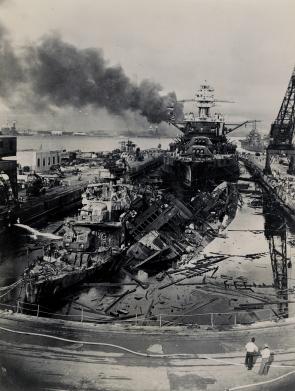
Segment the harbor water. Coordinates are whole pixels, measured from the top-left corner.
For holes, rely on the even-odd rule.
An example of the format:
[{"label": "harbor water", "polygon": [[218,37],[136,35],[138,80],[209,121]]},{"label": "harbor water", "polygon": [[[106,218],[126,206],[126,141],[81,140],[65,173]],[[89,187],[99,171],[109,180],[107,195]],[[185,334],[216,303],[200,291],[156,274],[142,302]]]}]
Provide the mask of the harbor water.
[{"label": "harbor water", "polygon": [[[62,150],[66,149],[67,151],[80,150],[83,152],[96,151],[111,151],[118,148],[120,142],[129,139],[126,137],[106,137],[72,136],[54,136],[56,137],[46,136],[35,135],[31,136],[18,136],[17,140],[18,146],[17,145],[18,150],[34,149],[53,150]],[[142,149],[157,148],[159,143],[164,150],[168,148],[173,139],[169,138],[139,137],[131,137],[132,141],[136,143],[136,145]]]}]

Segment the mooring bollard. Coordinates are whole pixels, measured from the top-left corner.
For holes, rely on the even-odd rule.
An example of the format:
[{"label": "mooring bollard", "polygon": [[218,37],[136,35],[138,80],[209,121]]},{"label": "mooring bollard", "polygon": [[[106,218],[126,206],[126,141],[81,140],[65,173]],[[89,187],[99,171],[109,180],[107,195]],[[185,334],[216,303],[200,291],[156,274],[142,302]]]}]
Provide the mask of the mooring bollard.
[{"label": "mooring bollard", "polygon": [[135,318],[136,324],[137,326],[137,312]]},{"label": "mooring bollard", "polygon": [[37,315],[36,313],[37,319],[39,316],[39,311],[40,307],[38,303],[37,311]]},{"label": "mooring bollard", "polygon": [[237,315],[235,312],[234,317],[234,326],[238,325],[237,324]]},{"label": "mooring bollard", "polygon": [[161,313],[159,316],[159,325],[161,329],[162,326],[162,322]]}]

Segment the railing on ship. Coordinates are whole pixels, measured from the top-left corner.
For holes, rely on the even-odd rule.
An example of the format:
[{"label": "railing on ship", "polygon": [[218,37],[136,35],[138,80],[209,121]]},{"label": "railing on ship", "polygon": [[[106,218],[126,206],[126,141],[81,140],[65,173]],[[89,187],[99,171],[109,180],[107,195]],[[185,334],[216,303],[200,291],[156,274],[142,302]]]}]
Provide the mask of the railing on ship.
[{"label": "railing on ship", "polygon": [[186,326],[192,328],[197,328],[207,326],[213,328],[221,328],[231,327],[239,325],[249,325],[255,323],[270,321],[277,321],[282,318],[270,308],[268,309],[255,310],[255,322],[247,311],[221,312],[200,313],[190,314],[159,314],[148,317],[138,313],[124,318],[115,318],[107,315],[91,316],[89,314],[90,312],[82,306],[80,306],[80,312],[76,314],[61,314],[48,311],[47,308],[40,305],[17,301],[15,305],[0,303],[0,310],[9,313],[18,313],[39,317],[62,320],[67,320],[79,322],[118,324],[126,324],[136,326],[152,326],[156,327],[171,326]]}]

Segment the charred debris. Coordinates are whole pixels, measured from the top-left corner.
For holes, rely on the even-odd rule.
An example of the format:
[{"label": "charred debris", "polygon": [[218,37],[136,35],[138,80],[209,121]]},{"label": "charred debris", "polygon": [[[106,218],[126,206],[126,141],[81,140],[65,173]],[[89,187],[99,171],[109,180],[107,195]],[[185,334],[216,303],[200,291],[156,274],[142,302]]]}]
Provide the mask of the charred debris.
[{"label": "charred debris", "polygon": [[[136,277],[138,270],[146,270],[160,273],[157,279],[161,281],[161,272],[173,265],[176,271],[186,266],[204,247],[207,243],[220,234],[234,216],[238,201],[238,193],[235,184],[221,181],[219,185],[212,185],[206,189],[194,188],[184,188],[176,183],[162,181],[161,161],[163,162],[163,152],[157,151],[140,152],[132,142],[124,143],[125,152],[108,170],[104,169],[104,177],[98,177],[92,182],[88,184],[82,196],[82,206],[77,215],[66,219],[63,224],[54,231],[55,238],[43,250],[43,254],[35,258],[24,272],[25,300],[30,303],[43,303],[56,297],[62,297],[74,286],[92,284],[120,272],[128,276],[138,286],[145,288],[146,284]],[[217,264],[223,257],[213,257],[199,262],[187,269],[188,275],[200,275],[216,270]]]},{"label": "charred debris", "polygon": [[[108,179],[104,181],[90,183],[82,197],[82,207],[76,217],[65,219],[64,223],[55,233],[60,239],[51,242],[44,250],[42,256],[37,257],[24,272],[25,300],[31,303],[43,303],[55,296],[63,296],[73,285],[88,284],[94,286],[96,281],[119,272],[125,274],[138,286],[145,289],[147,285],[135,276],[140,269],[157,272],[157,280],[161,281],[161,274],[173,264],[176,272],[182,269],[213,239],[218,236],[235,215],[239,195],[234,184],[223,182],[211,191],[192,190],[181,198],[167,188],[163,189],[142,180],[138,183],[125,183]],[[188,275],[201,275],[210,271],[215,272],[218,264],[225,257],[213,256],[207,259],[202,260],[187,268]]]}]

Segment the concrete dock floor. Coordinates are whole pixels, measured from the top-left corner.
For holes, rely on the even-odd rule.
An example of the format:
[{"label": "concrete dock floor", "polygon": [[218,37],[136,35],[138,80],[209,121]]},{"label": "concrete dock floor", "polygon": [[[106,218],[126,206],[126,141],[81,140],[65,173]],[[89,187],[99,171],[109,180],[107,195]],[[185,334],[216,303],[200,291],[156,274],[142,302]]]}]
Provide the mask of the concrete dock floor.
[{"label": "concrete dock floor", "polygon": [[[2,312],[0,316],[0,338],[1,390],[13,391],[24,390],[115,390],[154,390],[199,390],[218,391],[240,389],[235,387],[250,385],[241,389],[252,390],[295,390],[295,318],[277,323],[263,323],[248,327],[242,327],[225,331],[194,329],[179,327],[160,328],[152,327],[134,327],[118,325],[99,325],[41,319],[18,314],[9,314]],[[244,346],[252,335],[256,337],[257,346],[261,347],[267,342],[275,354],[273,363],[267,376],[258,375],[261,358],[258,358],[253,370],[248,372],[244,365]],[[286,375],[277,381],[255,386],[254,384],[271,380]]]}]

